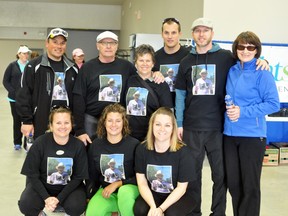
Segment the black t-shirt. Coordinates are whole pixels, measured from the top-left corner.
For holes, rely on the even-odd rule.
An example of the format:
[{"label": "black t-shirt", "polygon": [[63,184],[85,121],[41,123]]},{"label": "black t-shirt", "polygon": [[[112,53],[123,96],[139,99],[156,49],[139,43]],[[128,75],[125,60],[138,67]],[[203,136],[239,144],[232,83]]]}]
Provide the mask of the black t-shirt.
[{"label": "black t-shirt", "polygon": [[[227,75],[230,68],[235,62],[230,51],[222,49],[214,52],[209,52],[205,54],[188,54],[180,63],[175,86],[178,90],[185,90],[187,93],[185,101],[185,105],[183,127],[187,130],[198,130],[202,131],[221,130],[223,129],[224,111],[225,107],[224,102]],[[208,73],[208,77],[212,80],[213,91],[209,92],[209,94],[195,94],[194,89],[201,72],[203,69],[207,69]]]},{"label": "black t-shirt", "polygon": [[163,75],[165,77],[165,81],[169,86],[169,88],[171,93],[173,104],[173,108],[175,105],[175,87],[176,79],[180,62],[186,55],[188,55],[190,48],[188,47],[181,46],[179,50],[176,52],[172,54],[167,54],[164,49],[164,46],[155,53],[155,58],[156,62],[153,68],[153,71],[160,71]]},{"label": "black t-shirt", "polygon": [[[110,104],[115,102],[119,102],[124,105],[124,101],[127,81],[129,77],[136,74],[136,69],[132,63],[126,60],[116,58],[113,62],[109,63],[102,63],[99,58],[95,58],[85,63],[81,68],[77,77],[76,82],[74,86],[73,92],[74,106],[74,115],[76,126],[76,135],[83,134],[84,126],[84,114],[86,113],[95,117],[99,117],[106,106]],[[113,87],[109,90],[109,86],[112,82],[114,80]]]},{"label": "black t-shirt", "polygon": [[[115,181],[122,180],[122,184],[132,184],[136,185],[136,181],[134,168],[134,164],[135,150],[139,142],[139,141],[132,137],[128,136],[123,138],[120,142],[115,144],[111,144],[106,138],[102,139],[98,138],[93,141],[89,148],[88,154],[89,168],[89,174],[91,180],[95,181],[97,189],[100,186],[106,187],[106,186]],[[115,164],[114,171],[109,169],[109,163],[114,160]]]},{"label": "black t-shirt", "polygon": [[[78,182],[88,178],[88,163],[86,150],[84,144],[76,138],[70,135],[69,140],[66,145],[60,145],[55,142],[52,133],[47,133],[37,138],[29,151],[22,167],[21,174],[25,175],[33,181],[38,183],[32,186],[40,195],[43,199],[47,198],[48,194],[60,194],[65,191],[63,194],[67,195],[71,193],[72,188],[66,185],[73,184],[73,180]],[[64,166],[62,174],[55,175],[59,166]],[[62,201],[66,198],[60,196]],[[39,181],[43,184],[39,185]]]},{"label": "black t-shirt", "polygon": [[[166,107],[173,108],[173,104],[168,85],[164,82],[157,85],[154,81],[147,80],[142,80],[147,83],[153,91],[157,99],[152,96],[150,90],[146,89],[142,82],[137,78],[140,75],[136,75],[129,78],[127,85],[126,100],[126,108],[127,112],[129,121],[129,125],[131,129],[131,135],[142,142],[145,138],[147,133],[149,120],[151,115],[155,111],[160,107]],[[131,100],[133,99],[133,95],[136,91],[140,92],[140,99],[143,105],[143,111],[140,113],[133,114],[133,110],[131,110]]]},{"label": "black t-shirt", "polygon": [[[175,152],[170,152],[169,149],[163,153],[158,153],[153,150],[147,150],[146,145],[142,144],[137,147],[136,151],[135,162],[135,169],[136,173],[146,174],[145,175],[150,189],[157,193],[167,196],[177,187],[177,182],[190,182],[195,180],[195,168],[193,164],[191,149],[185,145],[179,150]],[[162,174],[162,180],[161,185],[157,178],[158,174]]]}]

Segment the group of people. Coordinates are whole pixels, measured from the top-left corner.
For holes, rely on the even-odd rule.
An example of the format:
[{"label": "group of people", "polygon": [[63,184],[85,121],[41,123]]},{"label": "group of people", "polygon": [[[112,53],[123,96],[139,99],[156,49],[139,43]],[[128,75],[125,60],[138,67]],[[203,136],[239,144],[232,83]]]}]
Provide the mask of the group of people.
[{"label": "group of people", "polygon": [[[196,19],[192,25],[192,36],[196,46],[189,49],[180,45],[181,29],[180,22],[174,18],[166,18],[162,24],[162,35],[164,42],[164,47],[155,52],[151,46],[144,44],[137,47],[134,64],[116,57],[118,46],[118,35],[106,30],[96,37],[96,46],[99,51],[99,56],[84,63],[76,64],[68,59],[65,55],[68,33],[60,28],[52,29],[45,40],[47,52],[35,59],[28,62],[23,73],[21,87],[17,92],[15,109],[21,118],[21,131],[25,137],[32,133],[36,139],[26,158],[21,173],[27,176],[27,185],[19,201],[20,211],[26,215],[41,215],[44,207],[52,211],[59,205],[63,206],[68,215],[79,215],[85,211],[87,215],[104,215],[119,212],[123,215],[201,215],[201,184],[203,162],[206,152],[211,169],[213,184],[211,215],[225,215],[227,186],[232,197],[234,216],[255,216],[260,214],[260,178],[266,142],[266,130],[265,115],[275,112],[279,109],[279,99],[274,79],[265,60],[260,60],[261,50],[261,43],[257,35],[249,31],[240,33],[232,45],[232,52],[222,49],[212,41],[214,33],[212,21],[206,18]],[[58,80],[65,85],[65,96],[57,100],[53,97]],[[225,108],[224,98],[227,93],[232,96],[234,105]],[[86,195],[82,179],[89,179],[86,184],[89,202],[86,210]],[[58,172],[57,176],[60,183],[55,185],[51,181],[53,172]],[[63,176],[56,168],[65,168],[65,181],[60,181]],[[76,126],[72,128],[72,113]],[[45,134],[47,126],[49,122],[50,132]],[[87,145],[88,157],[83,153]],[[32,198],[37,200],[36,205],[32,204]],[[78,50],[78,55],[84,53]]]}]

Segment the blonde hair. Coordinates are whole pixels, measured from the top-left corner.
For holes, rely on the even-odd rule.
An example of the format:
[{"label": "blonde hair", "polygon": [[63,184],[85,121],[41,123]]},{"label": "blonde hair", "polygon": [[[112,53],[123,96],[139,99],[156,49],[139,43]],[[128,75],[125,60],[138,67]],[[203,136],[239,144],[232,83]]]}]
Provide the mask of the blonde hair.
[{"label": "blonde hair", "polygon": [[175,117],[173,112],[170,108],[166,107],[159,107],[151,116],[149,122],[149,126],[146,139],[147,140],[142,143],[146,143],[146,146],[148,150],[154,150],[154,147],[155,137],[153,133],[153,127],[155,120],[156,116],[162,114],[162,115],[166,115],[170,117],[172,122],[173,130],[172,128],[172,133],[170,139],[170,149],[169,147],[170,152],[175,152],[182,148],[185,144],[181,141],[178,139],[177,132],[177,125]]}]

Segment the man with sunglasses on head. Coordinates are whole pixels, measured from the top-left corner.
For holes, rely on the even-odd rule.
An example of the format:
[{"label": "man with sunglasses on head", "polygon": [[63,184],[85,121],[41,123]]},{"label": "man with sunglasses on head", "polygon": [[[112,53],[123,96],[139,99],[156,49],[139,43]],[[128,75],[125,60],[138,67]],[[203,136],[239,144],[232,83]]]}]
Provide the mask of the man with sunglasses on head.
[{"label": "man with sunglasses on head", "polygon": [[[221,49],[218,44],[211,42],[214,34],[212,21],[206,18],[199,18],[194,21],[192,25],[192,36],[195,42],[196,46],[192,48],[189,54],[182,60],[180,64],[175,86],[176,90],[176,115],[178,127],[178,138],[184,141],[193,151],[192,157],[194,161],[193,165],[196,169],[196,181],[191,182],[193,196],[196,202],[196,206],[190,215],[193,216],[201,216],[201,200],[202,172],[204,157],[206,152],[212,173],[213,189],[211,211],[210,215],[225,216],[226,208],[226,187],[224,170],[223,151],[223,125],[225,106],[224,99],[227,74],[231,66],[235,64],[236,62],[232,55],[231,51]],[[209,72],[210,78],[213,79],[214,91],[209,94],[194,94],[193,90],[202,70]],[[269,68],[265,60],[257,60],[258,67]]]},{"label": "man with sunglasses on head", "polygon": [[[162,25],[162,37],[164,42],[164,46],[155,53],[155,58],[156,62],[153,68],[153,71],[160,71],[168,77],[168,71],[170,68],[170,64],[176,65],[178,66],[181,60],[188,54],[191,47],[182,46],[179,42],[182,35],[181,29],[181,25],[178,19],[174,18],[167,18],[163,20]],[[174,106],[175,104],[175,93],[174,86],[170,89],[173,100]],[[174,75],[175,77],[178,71],[174,71]],[[174,82],[173,85],[175,84]]]},{"label": "man with sunglasses on head", "polygon": [[[46,39],[45,44],[47,51],[42,55],[30,61],[25,68],[22,78],[21,87],[17,95],[16,106],[22,120],[21,130],[24,136],[28,136],[31,132],[36,138],[46,132],[48,124],[48,117],[52,106],[64,106],[72,108],[72,91],[78,71],[73,62],[72,62],[65,56],[68,34],[66,31],[60,28],[54,28],[49,33]],[[66,93],[63,97],[59,98],[52,97],[56,93],[58,82],[59,78],[63,82],[61,87]]]}]

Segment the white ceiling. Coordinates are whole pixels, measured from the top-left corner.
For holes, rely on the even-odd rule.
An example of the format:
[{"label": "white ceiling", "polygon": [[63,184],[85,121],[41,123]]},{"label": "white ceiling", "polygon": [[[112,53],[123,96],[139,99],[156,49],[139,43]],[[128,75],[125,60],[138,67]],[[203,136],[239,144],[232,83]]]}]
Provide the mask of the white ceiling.
[{"label": "white ceiling", "polygon": [[[125,1],[123,0],[29,0],[25,1],[21,0],[11,0],[9,1],[30,2],[34,2],[51,3],[62,3],[79,4],[94,4],[111,5],[123,5],[121,4]],[[8,1],[6,0],[0,0],[1,1]]]}]

